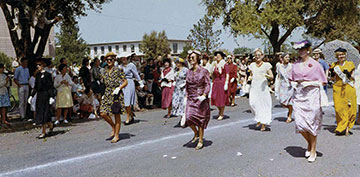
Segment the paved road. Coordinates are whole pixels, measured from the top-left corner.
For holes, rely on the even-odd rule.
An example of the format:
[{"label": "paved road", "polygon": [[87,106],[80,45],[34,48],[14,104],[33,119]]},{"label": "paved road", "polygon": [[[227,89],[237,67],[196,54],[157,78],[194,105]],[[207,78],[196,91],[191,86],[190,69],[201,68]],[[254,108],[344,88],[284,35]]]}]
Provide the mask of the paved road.
[{"label": "paved road", "polygon": [[[161,118],[166,112],[157,110],[138,114],[137,123],[129,126],[123,126],[121,130],[121,142],[112,145],[107,139],[110,132],[109,128],[103,120],[75,123],[67,127],[56,127],[57,135],[43,140],[34,139],[38,134],[40,130],[32,130],[24,132],[9,133],[0,135],[0,176],[52,176],[104,176],[243,176],[357,176],[360,171],[360,145],[360,126],[355,126],[353,130],[354,135],[347,137],[337,137],[332,133],[335,128],[333,107],[326,108],[324,118],[323,129],[318,139],[318,160],[310,165],[303,156],[306,144],[301,135],[295,134],[294,123],[289,124],[285,123],[286,110],[277,106],[273,109],[273,121],[270,127],[271,131],[261,132],[255,127],[252,114],[248,113],[249,107],[247,99],[243,98],[237,100],[238,107],[226,108],[226,113],[230,118],[219,121],[212,119],[205,133],[205,148],[199,151],[194,150],[195,145],[186,144],[192,137],[192,130],[173,127],[180,121],[176,118],[168,120]],[[217,116],[217,110],[213,110],[211,116]]]}]

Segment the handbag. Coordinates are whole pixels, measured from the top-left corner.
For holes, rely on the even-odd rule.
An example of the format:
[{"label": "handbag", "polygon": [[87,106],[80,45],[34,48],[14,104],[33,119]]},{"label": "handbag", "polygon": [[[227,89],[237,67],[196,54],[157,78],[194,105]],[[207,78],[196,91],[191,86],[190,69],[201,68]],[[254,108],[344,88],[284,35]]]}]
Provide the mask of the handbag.
[{"label": "handbag", "polygon": [[119,97],[120,93],[116,95],[114,95],[114,100],[112,105],[111,106],[111,112],[114,114],[121,114],[122,112],[122,106],[120,102]]}]

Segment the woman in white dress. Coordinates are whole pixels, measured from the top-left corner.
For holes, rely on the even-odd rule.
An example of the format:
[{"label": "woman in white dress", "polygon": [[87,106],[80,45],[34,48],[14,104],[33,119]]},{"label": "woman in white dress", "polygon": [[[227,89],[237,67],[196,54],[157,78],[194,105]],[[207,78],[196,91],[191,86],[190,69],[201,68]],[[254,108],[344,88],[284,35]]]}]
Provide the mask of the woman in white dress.
[{"label": "woman in white dress", "polygon": [[280,104],[285,107],[288,108],[288,114],[286,122],[289,123],[292,121],[292,104],[291,100],[293,93],[293,89],[290,82],[289,81],[289,72],[290,74],[292,69],[292,65],[293,64],[289,63],[290,59],[290,55],[288,54],[283,54],[282,59],[282,64],[281,64],[277,66],[277,79],[279,80],[279,84],[278,97]]},{"label": "woman in white dress", "polygon": [[273,74],[271,70],[272,66],[270,63],[263,61],[264,55],[263,51],[260,49],[256,49],[254,53],[255,58],[255,62],[250,64],[249,69],[251,72],[250,80],[252,80],[250,89],[249,98],[249,102],[251,107],[255,114],[255,119],[254,119],[257,123],[256,127],[259,127],[261,124],[261,131],[266,131],[266,125],[270,125],[272,118],[272,101],[270,93],[270,89],[268,86],[268,79],[273,79]]}]

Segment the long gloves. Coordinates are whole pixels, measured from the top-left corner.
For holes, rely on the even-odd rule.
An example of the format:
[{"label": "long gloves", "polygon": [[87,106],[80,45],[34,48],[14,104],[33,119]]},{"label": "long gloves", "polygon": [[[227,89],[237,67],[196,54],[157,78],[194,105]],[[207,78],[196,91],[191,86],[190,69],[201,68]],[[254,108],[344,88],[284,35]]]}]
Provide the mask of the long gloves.
[{"label": "long gloves", "polygon": [[113,92],[112,94],[115,95],[119,94],[120,90],[121,90],[120,87],[117,87]]},{"label": "long gloves", "polygon": [[51,97],[49,100],[49,104],[52,105],[55,101],[55,99]]},{"label": "long gloves", "polygon": [[224,91],[227,91],[228,89],[228,81],[226,81],[224,87]]},{"label": "long gloves", "polygon": [[232,84],[235,80],[235,78],[232,78],[230,81]]}]

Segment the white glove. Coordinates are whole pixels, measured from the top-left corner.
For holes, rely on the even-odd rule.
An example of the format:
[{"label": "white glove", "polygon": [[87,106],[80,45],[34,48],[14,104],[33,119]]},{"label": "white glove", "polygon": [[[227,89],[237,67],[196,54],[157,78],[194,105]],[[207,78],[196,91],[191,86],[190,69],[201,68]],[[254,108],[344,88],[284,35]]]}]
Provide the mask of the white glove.
[{"label": "white glove", "polygon": [[99,84],[97,85],[100,85],[100,81],[95,81]]},{"label": "white glove", "polygon": [[187,83],[184,83],[180,85],[180,88],[184,88],[186,84]]},{"label": "white glove", "polygon": [[138,81],[140,88],[144,88],[144,84],[142,80]]},{"label": "white glove", "polygon": [[113,92],[112,94],[115,95],[119,94],[120,90],[121,90],[120,87],[117,87]]},{"label": "white glove", "polygon": [[31,104],[31,102],[33,98],[31,95],[28,99],[28,104]]},{"label": "white glove", "polygon": [[235,78],[232,78],[230,81],[232,84],[235,80]]},{"label": "white glove", "polygon": [[226,80],[224,87],[224,91],[227,91],[228,89],[228,82]]},{"label": "white glove", "polygon": [[55,101],[55,99],[51,98],[49,100],[49,104],[52,105]]},{"label": "white glove", "polygon": [[197,99],[201,102],[202,102],[207,98],[204,96],[198,96]]}]

